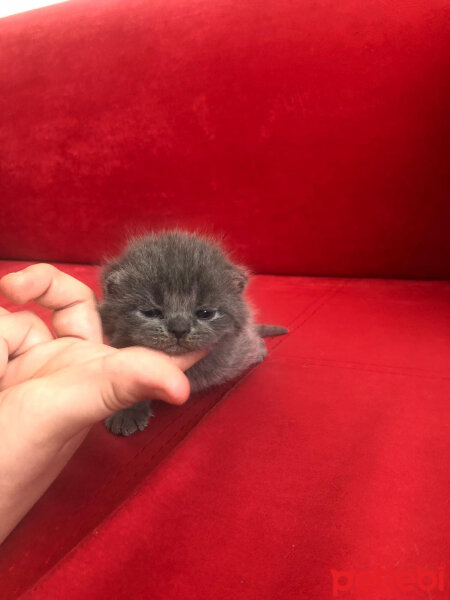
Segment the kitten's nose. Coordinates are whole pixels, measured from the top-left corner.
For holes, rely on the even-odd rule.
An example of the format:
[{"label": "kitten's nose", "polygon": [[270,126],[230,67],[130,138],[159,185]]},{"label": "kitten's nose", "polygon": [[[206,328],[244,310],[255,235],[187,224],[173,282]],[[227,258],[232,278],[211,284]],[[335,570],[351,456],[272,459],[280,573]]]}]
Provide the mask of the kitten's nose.
[{"label": "kitten's nose", "polygon": [[170,319],[167,326],[169,332],[175,335],[178,339],[190,331],[190,322],[185,318],[181,316],[177,316]]}]

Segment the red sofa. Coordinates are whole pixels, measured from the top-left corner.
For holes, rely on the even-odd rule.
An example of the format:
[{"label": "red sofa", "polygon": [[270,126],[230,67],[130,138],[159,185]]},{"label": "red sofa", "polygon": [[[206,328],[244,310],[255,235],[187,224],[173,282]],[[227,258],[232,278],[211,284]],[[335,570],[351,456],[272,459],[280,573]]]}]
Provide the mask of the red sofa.
[{"label": "red sofa", "polygon": [[447,0],[379,2],[374,0],[281,0],[244,2],[200,0],[75,0],[0,20],[0,275],[34,261],[50,261],[98,290],[96,263],[118,250],[129,232],[176,226],[221,234],[236,258],[257,272],[247,292],[263,321],[288,325],[291,334],[270,341],[269,357],[238,380],[177,407],[158,405],[150,429],[127,439],[111,436],[99,423],[57,481],[0,548],[0,597],[50,600],[92,598],[308,600],[449,597],[449,497],[450,297],[449,189],[449,13]]}]

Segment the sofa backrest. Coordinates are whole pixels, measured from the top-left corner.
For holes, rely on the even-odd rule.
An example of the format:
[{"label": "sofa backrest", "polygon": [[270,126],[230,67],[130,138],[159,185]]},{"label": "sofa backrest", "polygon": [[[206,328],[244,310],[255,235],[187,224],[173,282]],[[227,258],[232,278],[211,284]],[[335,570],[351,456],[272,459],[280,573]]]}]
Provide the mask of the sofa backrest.
[{"label": "sofa backrest", "polygon": [[195,0],[75,0],[0,20],[0,257],[94,263],[118,249],[128,233],[178,226],[221,234],[236,256],[259,273],[440,278],[450,275],[449,218],[449,16],[447,0],[396,1],[258,0],[250,2]]}]

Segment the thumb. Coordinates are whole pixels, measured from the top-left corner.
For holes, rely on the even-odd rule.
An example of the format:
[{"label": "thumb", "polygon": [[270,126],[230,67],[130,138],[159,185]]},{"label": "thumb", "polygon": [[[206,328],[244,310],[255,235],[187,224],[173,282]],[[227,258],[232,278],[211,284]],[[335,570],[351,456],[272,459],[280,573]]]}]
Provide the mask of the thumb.
[{"label": "thumb", "polygon": [[[167,355],[147,349],[135,347],[123,349],[75,367],[63,369],[42,379],[40,383],[47,382],[43,387],[46,391],[46,399],[40,394],[38,410],[44,416],[46,428],[49,434],[54,433],[57,437],[77,434],[82,429],[106,418],[115,412],[143,400],[162,400],[174,404],[181,404],[188,399],[190,391],[189,381],[180,368]],[[187,368],[204,355],[197,355],[181,367]],[[41,409],[45,401],[45,412]]]}]

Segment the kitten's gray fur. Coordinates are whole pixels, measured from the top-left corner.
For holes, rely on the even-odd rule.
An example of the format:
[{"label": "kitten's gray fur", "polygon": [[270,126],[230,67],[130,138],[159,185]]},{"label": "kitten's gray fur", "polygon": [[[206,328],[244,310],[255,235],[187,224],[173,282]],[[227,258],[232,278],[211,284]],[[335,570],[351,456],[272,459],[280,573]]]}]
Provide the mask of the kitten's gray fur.
[{"label": "kitten's gray fur", "polygon": [[[263,360],[267,352],[262,335],[280,335],[288,332],[283,327],[254,324],[250,307],[243,297],[243,291],[249,278],[245,269],[232,263],[220,247],[209,239],[180,231],[172,231],[139,238],[129,244],[122,256],[106,265],[102,273],[103,300],[100,306],[100,313],[105,333],[109,338],[112,345],[119,348],[136,345],[157,349],[173,355],[204,348],[211,349],[210,353],[186,372],[193,393],[221,384],[236,377],[251,365]],[[116,435],[128,435],[145,428],[150,415],[150,402],[140,402],[132,407],[117,413],[105,421],[107,428]],[[212,318],[197,318],[196,312],[203,309],[215,311]],[[159,316],[147,316],[142,312],[156,311],[162,312]]]}]

